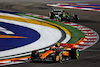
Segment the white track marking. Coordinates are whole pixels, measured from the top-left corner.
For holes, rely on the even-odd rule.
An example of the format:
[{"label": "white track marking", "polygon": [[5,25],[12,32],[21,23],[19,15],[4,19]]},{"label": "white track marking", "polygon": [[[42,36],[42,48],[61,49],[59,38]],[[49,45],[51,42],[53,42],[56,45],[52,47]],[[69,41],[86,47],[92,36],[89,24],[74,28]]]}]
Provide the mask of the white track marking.
[{"label": "white track marking", "polygon": [[13,32],[6,29],[2,27],[0,27],[0,31],[3,32],[7,34],[15,34]]}]

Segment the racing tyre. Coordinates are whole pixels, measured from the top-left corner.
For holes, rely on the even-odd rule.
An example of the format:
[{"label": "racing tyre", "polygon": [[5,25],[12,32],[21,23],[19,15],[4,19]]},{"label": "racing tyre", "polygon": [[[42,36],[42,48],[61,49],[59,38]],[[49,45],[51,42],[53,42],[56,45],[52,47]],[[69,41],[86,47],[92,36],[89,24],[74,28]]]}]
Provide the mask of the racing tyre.
[{"label": "racing tyre", "polygon": [[32,51],[31,54],[31,58],[32,62],[36,61],[34,59],[40,56],[39,55],[38,52],[36,55],[36,51]]},{"label": "racing tyre", "polygon": [[79,55],[79,50],[77,49],[71,49],[71,54],[70,54],[72,59],[78,59]]},{"label": "racing tyre", "polygon": [[73,19],[76,20],[73,22],[77,23],[78,22],[78,18],[77,15],[74,15]]},{"label": "racing tyre", "polygon": [[55,14],[53,12],[49,12],[49,17],[50,19],[54,19]]},{"label": "racing tyre", "polygon": [[57,19],[58,22],[61,22],[61,18],[60,15]]},{"label": "racing tyre", "polygon": [[53,60],[55,62],[60,62],[61,64],[62,60],[62,53],[60,52],[56,52],[54,57]]}]

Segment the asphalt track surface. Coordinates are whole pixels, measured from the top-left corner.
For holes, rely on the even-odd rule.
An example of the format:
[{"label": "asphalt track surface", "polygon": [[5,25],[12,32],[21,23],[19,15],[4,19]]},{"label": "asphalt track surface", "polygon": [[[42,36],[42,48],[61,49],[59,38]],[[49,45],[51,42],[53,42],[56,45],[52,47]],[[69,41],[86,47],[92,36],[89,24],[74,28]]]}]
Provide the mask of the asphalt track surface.
[{"label": "asphalt track surface", "polygon": [[[64,63],[51,63],[45,62],[47,63],[43,62],[37,63],[37,62],[35,63],[31,62],[20,64],[5,66],[6,67],[100,67],[100,41],[98,41],[95,45],[81,52],[81,54],[78,60],[77,59],[63,62]],[[53,1],[52,0],[48,0],[45,3],[41,1],[41,3],[40,3],[37,1],[36,0],[31,2],[19,2],[20,1],[18,0],[17,0],[18,2],[15,1],[16,2],[10,2],[12,0],[9,0],[9,2],[5,2],[7,1],[8,0],[1,0],[0,3],[0,9],[9,10],[15,11],[28,13],[32,13],[41,15],[45,15],[47,16],[49,11],[52,11],[50,10],[54,8],[52,7],[48,7],[47,8],[46,3],[51,3],[49,2],[51,1],[52,4]],[[80,20],[78,23],[79,24],[86,26],[96,31],[99,35],[100,36],[100,12],[86,11],[76,10],[70,9],[66,9],[64,10],[70,13],[77,14],[79,16]],[[99,4],[98,3],[100,4],[100,1],[95,0],[95,2],[93,2],[87,1],[90,3],[95,3]],[[62,0],[63,2],[66,0]],[[57,3],[58,0],[56,0]],[[6,1],[4,2],[1,1]]]}]

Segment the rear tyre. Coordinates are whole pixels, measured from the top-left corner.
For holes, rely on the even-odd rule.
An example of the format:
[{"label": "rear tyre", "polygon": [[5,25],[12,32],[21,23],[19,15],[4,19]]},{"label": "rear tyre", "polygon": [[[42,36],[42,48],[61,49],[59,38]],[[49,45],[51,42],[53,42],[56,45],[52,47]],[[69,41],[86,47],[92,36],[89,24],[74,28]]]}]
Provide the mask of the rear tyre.
[{"label": "rear tyre", "polygon": [[49,12],[49,17],[50,19],[54,19],[55,14],[53,12]]}]

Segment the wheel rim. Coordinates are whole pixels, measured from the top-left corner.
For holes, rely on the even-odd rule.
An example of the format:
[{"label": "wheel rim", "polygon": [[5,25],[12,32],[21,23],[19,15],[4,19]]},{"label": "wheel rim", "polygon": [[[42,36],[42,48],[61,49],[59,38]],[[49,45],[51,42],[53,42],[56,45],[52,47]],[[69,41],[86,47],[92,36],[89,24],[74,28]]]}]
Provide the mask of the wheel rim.
[{"label": "wheel rim", "polygon": [[79,50],[77,48],[76,53],[76,57],[78,60],[79,54]]}]

